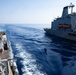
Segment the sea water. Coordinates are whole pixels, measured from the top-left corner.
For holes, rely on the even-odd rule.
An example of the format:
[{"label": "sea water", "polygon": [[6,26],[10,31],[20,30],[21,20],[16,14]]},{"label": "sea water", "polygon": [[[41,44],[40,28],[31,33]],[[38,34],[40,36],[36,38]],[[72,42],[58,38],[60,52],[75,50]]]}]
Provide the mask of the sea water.
[{"label": "sea water", "polygon": [[[76,44],[70,41],[68,41],[58,38],[54,36],[48,37],[50,36],[45,35],[45,33],[43,29],[43,28],[48,27],[46,26],[50,27],[50,25],[48,26],[48,25],[28,24],[21,24],[17,25],[19,24],[14,24],[10,25],[6,24],[8,25],[5,25],[6,32],[8,37],[8,39],[11,43],[12,51],[13,49],[14,58],[18,59],[16,61],[19,73],[19,75],[69,75],[67,74],[72,75],[76,75]],[[47,53],[45,53],[45,47]]]}]

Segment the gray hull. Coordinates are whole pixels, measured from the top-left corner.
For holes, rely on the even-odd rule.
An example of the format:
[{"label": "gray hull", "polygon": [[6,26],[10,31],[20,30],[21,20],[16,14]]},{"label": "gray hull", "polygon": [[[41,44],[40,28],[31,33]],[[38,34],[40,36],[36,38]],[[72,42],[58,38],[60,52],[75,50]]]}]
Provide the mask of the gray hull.
[{"label": "gray hull", "polygon": [[76,33],[73,33],[68,31],[56,30],[49,29],[45,29],[46,34],[51,35],[52,35],[62,38],[74,41],[76,41]]}]

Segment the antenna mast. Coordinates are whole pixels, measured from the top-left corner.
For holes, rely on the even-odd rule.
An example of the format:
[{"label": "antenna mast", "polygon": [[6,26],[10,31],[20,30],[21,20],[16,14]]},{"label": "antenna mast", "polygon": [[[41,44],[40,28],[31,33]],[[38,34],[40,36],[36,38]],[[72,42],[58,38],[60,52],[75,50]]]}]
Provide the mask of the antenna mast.
[{"label": "antenna mast", "polygon": [[75,5],[74,6],[71,2],[70,5],[67,7],[71,8],[71,13],[73,13],[73,8]]}]

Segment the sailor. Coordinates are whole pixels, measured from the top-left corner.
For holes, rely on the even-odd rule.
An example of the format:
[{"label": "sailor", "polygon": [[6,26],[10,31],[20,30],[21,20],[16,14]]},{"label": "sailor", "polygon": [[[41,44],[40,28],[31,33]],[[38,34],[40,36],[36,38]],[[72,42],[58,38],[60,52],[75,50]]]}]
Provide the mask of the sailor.
[{"label": "sailor", "polygon": [[8,49],[7,44],[7,40],[4,34],[3,37],[3,38],[4,50],[7,50]]},{"label": "sailor", "polygon": [[47,54],[47,49],[45,47],[44,50],[45,54]]},{"label": "sailor", "polygon": [[4,50],[3,43],[2,34],[0,34],[0,52],[1,54]]}]

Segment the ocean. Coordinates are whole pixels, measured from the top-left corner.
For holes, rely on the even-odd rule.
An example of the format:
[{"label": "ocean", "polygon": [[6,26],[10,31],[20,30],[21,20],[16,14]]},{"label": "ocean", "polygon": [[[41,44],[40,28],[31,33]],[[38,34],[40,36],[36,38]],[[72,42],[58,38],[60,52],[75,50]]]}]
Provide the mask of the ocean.
[{"label": "ocean", "polygon": [[[18,68],[19,74],[20,75],[69,75],[67,74],[72,75],[76,75],[76,44],[70,41],[67,41],[63,39],[59,38],[58,38],[54,36],[48,37],[50,36],[45,35],[45,33],[43,29],[43,28],[48,27],[50,27],[50,25],[43,25],[35,24],[37,25],[29,24],[14,24],[14,25],[12,24],[8,25],[8,24],[4,26],[6,30],[6,32],[8,39],[11,43],[12,51],[13,49],[14,58],[18,59],[16,61],[16,63]],[[46,48],[46,53],[45,51]]]}]

